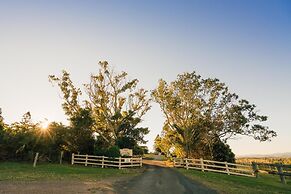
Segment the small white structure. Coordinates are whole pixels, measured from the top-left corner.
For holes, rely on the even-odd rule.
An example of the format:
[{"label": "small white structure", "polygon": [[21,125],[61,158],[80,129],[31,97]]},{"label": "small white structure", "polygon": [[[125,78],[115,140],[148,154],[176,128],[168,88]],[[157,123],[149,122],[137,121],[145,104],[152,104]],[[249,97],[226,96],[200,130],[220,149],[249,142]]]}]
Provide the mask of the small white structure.
[{"label": "small white structure", "polygon": [[120,155],[123,156],[133,156],[133,152],[132,149],[124,148],[125,149],[120,149]]}]

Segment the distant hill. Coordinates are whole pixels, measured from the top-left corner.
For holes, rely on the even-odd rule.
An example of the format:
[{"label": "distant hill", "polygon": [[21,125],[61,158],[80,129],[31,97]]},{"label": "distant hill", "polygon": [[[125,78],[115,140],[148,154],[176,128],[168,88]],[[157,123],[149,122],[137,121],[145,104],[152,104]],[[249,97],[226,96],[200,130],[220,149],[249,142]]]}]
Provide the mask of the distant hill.
[{"label": "distant hill", "polygon": [[283,153],[264,154],[256,154],[242,155],[238,155],[237,158],[260,158],[271,157],[286,158],[291,158],[291,152],[285,152]]}]

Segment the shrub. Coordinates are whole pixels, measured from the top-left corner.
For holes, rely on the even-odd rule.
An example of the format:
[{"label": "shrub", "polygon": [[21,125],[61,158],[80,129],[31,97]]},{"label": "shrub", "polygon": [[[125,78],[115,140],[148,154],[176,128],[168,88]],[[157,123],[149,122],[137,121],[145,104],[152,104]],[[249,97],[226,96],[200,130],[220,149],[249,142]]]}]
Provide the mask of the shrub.
[{"label": "shrub", "polygon": [[232,163],[235,163],[235,155],[230,148],[230,146],[229,145],[225,143],[220,140],[218,140],[213,146],[213,160],[220,161],[224,162],[225,161]]},{"label": "shrub", "polygon": [[107,150],[105,155],[108,157],[120,157],[120,148],[117,146],[113,146],[111,147]]}]

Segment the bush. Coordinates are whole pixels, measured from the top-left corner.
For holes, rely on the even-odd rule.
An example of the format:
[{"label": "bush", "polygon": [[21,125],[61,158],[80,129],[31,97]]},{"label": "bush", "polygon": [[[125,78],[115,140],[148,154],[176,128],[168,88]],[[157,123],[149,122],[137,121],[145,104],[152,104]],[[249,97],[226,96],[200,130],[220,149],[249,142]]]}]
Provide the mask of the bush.
[{"label": "bush", "polygon": [[111,147],[107,150],[106,155],[108,157],[120,157],[120,148],[117,146],[113,146]]},{"label": "bush", "polygon": [[230,146],[229,145],[225,143],[220,140],[218,140],[213,146],[213,160],[218,161],[222,161],[222,162],[226,161],[231,163],[235,163],[235,155],[230,148]]}]

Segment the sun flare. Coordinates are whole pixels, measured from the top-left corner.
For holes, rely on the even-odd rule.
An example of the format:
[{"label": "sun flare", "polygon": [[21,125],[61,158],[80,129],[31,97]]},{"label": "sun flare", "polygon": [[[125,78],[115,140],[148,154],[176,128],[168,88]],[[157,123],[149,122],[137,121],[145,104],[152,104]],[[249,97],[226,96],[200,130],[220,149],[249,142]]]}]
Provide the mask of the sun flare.
[{"label": "sun flare", "polygon": [[46,119],[44,121],[40,122],[40,126],[39,131],[41,136],[50,136],[49,126],[50,122]]}]

